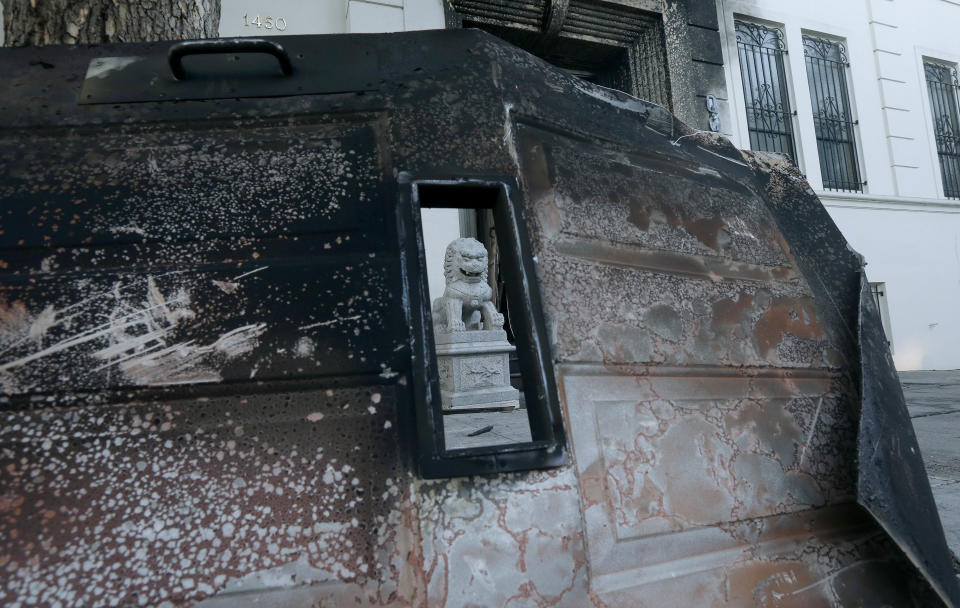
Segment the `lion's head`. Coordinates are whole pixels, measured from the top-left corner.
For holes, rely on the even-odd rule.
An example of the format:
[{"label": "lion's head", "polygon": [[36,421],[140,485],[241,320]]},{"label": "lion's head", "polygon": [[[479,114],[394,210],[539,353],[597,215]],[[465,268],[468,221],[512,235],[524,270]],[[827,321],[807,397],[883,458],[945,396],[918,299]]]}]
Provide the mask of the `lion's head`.
[{"label": "lion's head", "polygon": [[444,273],[447,286],[458,282],[473,283],[486,283],[488,274],[488,255],[484,246],[478,241],[472,238],[458,238],[450,243],[446,249],[444,265]]}]

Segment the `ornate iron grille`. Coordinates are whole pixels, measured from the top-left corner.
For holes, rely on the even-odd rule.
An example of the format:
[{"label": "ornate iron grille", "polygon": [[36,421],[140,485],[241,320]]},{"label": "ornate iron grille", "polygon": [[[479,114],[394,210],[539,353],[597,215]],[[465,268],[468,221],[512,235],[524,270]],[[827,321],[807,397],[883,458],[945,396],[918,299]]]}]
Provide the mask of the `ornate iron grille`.
[{"label": "ornate iron grille", "polygon": [[960,110],[960,82],[956,68],[931,62],[924,62],[925,71],[931,106],[935,137],[945,197],[960,199]]},{"label": "ornate iron grille", "polygon": [[861,180],[856,149],[855,122],[851,114],[846,69],[849,65],[843,44],[830,40],[804,35],[803,43],[823,184],[826,189],[861,192],[864,184]]},{"label": "ornate iron grille", "polygon": [[784,47],[783,34],[781,30],[747,22],[735,21],[735,27],[751,149],[755,150],[782,153],[796,159],[792,114],[787,88],[783,56],[787,52]]}]

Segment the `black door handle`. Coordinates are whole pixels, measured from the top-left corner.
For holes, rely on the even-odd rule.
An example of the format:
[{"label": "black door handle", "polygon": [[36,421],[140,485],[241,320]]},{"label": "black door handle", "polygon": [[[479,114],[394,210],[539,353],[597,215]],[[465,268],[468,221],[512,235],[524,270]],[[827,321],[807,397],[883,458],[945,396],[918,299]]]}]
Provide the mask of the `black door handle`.
[{"label": "black door handle", "polygon": [[204,54],[235,53],[264,53],[272,55],[278,60],[282,71],[285,76],[290,76],[293,71],[292,63],[286,51],[279,43],[261,38],[231,38],[225,39],[190,41],[179,42],[171,46],[168,52],[168,61],[172,73],[177,80],[187,79],[182,64],[182,58],[189,55]]}]

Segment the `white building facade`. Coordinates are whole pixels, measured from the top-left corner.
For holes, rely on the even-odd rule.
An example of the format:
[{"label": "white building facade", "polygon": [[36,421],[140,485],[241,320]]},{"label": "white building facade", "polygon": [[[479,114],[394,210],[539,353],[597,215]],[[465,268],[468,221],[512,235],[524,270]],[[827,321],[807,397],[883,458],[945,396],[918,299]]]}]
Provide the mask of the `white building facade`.
[{"label": "white building facade", "polygon": [[865,258],[898,370],[960,369],[960,91],[955,72],[960,59],[960,0],[717,0],[728,90],[720,129],[739,147],[784,152],[793,157],[853,248]]},{"label": "white building facade", "polygon": [[441,29],[445,27],[443,0],[314,0],[310,3],[299,0],[221,0],[220,37],[308,34],[367,33]]}]

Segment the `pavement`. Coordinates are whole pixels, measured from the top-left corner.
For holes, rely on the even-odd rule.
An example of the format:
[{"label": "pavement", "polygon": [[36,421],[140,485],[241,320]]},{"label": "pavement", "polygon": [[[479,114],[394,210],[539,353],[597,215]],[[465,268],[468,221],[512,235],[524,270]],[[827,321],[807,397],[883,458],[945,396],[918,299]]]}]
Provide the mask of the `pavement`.
[{"label": "pavement", "polygon": [[[518,409],[513,411],[501,412],[467,413],[444,414],[444,435],[447,449],[452,449],[531,442],[531,434],[526,409]],[[468,434],[484,429],[487,425],[494,428],[472,437]]]},{"label": "pavement", "polygon": [[948,544],[955,556],[960,556],[960,370],[944,371],[899,372],[908,409],[917,437]]}]

